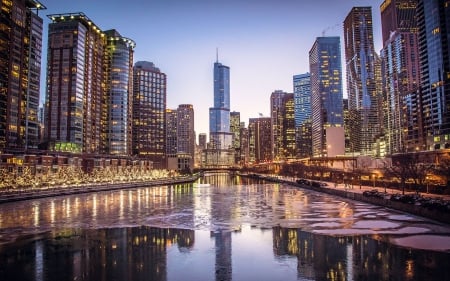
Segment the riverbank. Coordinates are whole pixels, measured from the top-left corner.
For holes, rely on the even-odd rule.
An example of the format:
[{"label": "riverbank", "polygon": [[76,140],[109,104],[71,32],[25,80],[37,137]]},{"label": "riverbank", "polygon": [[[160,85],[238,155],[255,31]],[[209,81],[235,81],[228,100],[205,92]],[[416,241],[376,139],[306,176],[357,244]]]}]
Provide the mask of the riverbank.
[{"label": "riverbank", "polygon": [[[283,183],[302,188],[330,194],[349,199],[363,202],[385,207],[411,214],[427,218],[447,224],[450,224],[450,212],[433,209],[430,209],[421,205],[416,204],[412,204],[391,200],[391,196],[395,191],[383,189],[388,196],[382,197],[372,196],[368,196],[364,194],[365,191],[376,190],[382,192],[381,188],[364,186],[351,188],[347,188],[343,185],[331,185],[329,184],[321,186],[315,186],[297,183],[295,178],[288,178],[276,176],[276,177],[268,175],[252,174],[240,174],[241,176],[270,181],[272,182]],[[449,196],[438,196],[444,200],[450,200]],[[432,197],[436,195],[428,195]]]},{"label": "riverbank", "polygon": [[14,190],[6,190],[0,191],[0,204],[4,203],[27,200],[49,197],[69,195],[94,192],[136,188],[141,187],[148,187],[164,185],[171,185],[176,184],[191,183],[197,180],[201,176],[198,174],[188,176],[183,176],[157,179],[149,181],[127,182],[102,183],[98,184],[94,183],[82,185],[70,186],[56,186],[41,188],[33,188]]}]

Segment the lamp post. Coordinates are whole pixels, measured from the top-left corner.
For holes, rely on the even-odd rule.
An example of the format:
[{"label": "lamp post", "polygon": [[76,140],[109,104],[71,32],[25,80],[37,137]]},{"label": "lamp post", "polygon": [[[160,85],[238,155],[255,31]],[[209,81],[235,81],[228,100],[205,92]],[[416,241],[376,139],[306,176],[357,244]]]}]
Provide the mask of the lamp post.
[{"label": "lamp post", "polygon": [[430,177],[426,176],[426,189],[427,195],[429,192],[429,178]]}]

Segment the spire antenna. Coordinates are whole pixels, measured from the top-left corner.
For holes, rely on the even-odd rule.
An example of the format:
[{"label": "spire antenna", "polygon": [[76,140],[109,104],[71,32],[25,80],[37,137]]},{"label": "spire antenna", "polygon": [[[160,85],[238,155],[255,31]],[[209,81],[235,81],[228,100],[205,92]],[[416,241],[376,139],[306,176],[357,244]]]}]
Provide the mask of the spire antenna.
[{"label": "spire antenna", "polygon": [[216,46],[216,61],[218,64],[218,49]]}]

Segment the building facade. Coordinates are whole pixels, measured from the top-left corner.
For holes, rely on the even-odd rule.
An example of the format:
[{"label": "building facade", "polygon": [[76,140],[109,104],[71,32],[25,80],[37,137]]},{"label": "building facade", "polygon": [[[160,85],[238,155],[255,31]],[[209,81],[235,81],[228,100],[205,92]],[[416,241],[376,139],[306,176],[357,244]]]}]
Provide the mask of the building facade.
[{"label": "building facade", "polygon": [[166,109],[165,119],[166,119],[166,157],[167,161],[166,165],[169,170],[178,170],[177,151],[177,109]]},{"label": "building facade", "polygon": [[282,153],[281,151],[282,158],[286,160],[295,158],[297,154],[296,143],[296,137],[295,116],[294,93],[289,93],[283,96],[281,110],[283,120],[282,123]]},{"label": "building facade", "polygon": [[383,84],[382,86],[383,100],[383,125],[381,133],[384,137],[386,145],[386,153],[389,155],[396,153],[408,151],[415,151],[416,149],[423,149],[424,140],[421,123],[420,94],[420,77],[417,30],[416,17],[417,0],[391,0],[382,2],[381,9],[383,44],[383,48],[381,52]]},{"label": "building facade", "polygon": [[210,141],[211,149],[230,149],[232,145],[232,135],[230,132],[230,67],[223,65],[217,61],[214,64],[214,106],[209,109],[210,119]]},{"label": "building facade", "polygon": [[327,157],[327,142],[326,129],[329,127],[343,127],[343,113],[342,102],[343,98],[342,89],[342,77],[340,47],[340,37],[318,37],[312,47],[309,53],[311,92],[311,100],[312,114],[311,118],[312,134],[312,155],[315,157]]},{"label": "building facade", "polygon": [[166,168],[166,124],[167,126],[166,117],[167,95],[166,91],[167,85],[167,79],[166,74],[160,71],[153,63],[146,61],[139,61],[135,63],[133,73],[133,114],[132,131],[132,154],[137,156],[144,157],[152,161],[154,167],[162,168]]},{"label": "building facade", "polygon": [[240,133],[240,128],[241,124],[240,117],[240,112],[238,112],[232,111],[234,112],[230,112],[230,132],[231,132],[233,136],[232,147],[235,152],[235,163],[239,163],[241,155],[241,150],[240,152],[241,147],[240,140],[241,142]]},{"label": "building facade", "polygon": [[1,5],[2,28],[0,36],[2,46],[0,52],[0,93],[0,150],[15,151],[24,151],[37,148],[39,143],[40,127],[38,119],[40,92],[41,60],[42,48],[43,20],[38,15],[38,11],[46,8],[39,1],[19,0],[3,1]]},{"label": "building facade", "polygon": [[450,41],[450,6],[449,1],[443,0],[419,0],[417,8],[417,21],[419,32],[418,36],[419,40],[420,73],[421,77],[421,97],[423,120],[423,127],[426,140],[426,150],[436,150],[450,148]]},{"label": "building facade", "polygon": [[249,121],[248,131],[249,147],[249,162],[254,164],[268,162],[272,161],[272,136],[271,117],[261,117],[259,118],[250,118]]},{"label": "building facade", "polygon": [[380,93],[380,89],[377,90],[376,71],[378,56],[374,49],[373,34],[373,27],[371,7],[353,7],[347,16],[344,21],[344,32],[347,85],[350,119],[350,150],[365,155],[372,155],[375,142],[380,133],[380,118],[379,113]]},{"label": "building facade", "polygon": [[48,150],[90,153],[98,153],[101,149],[101,142],[102,124],[100,120],[106,121],[107,112],[104,105],[105,93],[104,52],[106,43],[106,39],[100,28],[95,25],[87,16],[82,13],[56,14],[47,16],[53,21],[49,24],[47,62],[46,115],[45,125],[46,131],[46,139],[49,143]]},{"label": "building facade", "polygon": [[283,98],[287,93],[281,90],[275,90],[270,97],[270,114],[272,131],[271,138],[271,142],[273,145],[272,150],[272,154],[271,158],[275,161],[279,161],[283,159],[283,121],[284,119],[282,107],[283,105]]},{"label": "building facade", "polygon": [[135,45],[134,41],[128,38],[122,36],[115,30],[109,30],[104,32],[107,38],[105,57],[106,63],[106,94],[104,104],[107,114],[101,116],[107,119],[101,121],[106,123],[103,126],[102,139],[103,143],[101,152],[112,155],[118,155],[127,156],[132,155],[132,133],[133,89],[133,57]]},{"label": "building facade", "polygon": [[302,74],[296,75],[293,76],[294,110],[295,125],[296,137],[296,142],[297,156],[301,158],[310,157],[312,154],[312,147],[311,124],[311,89],[310,72]]},{"label": "building facade", "polygon": [[191,170],[194,168],[195,150],[195,139],[194,116],[194,107],[190,104],[180,104],[177,109],[177,156],[178,170]]}]

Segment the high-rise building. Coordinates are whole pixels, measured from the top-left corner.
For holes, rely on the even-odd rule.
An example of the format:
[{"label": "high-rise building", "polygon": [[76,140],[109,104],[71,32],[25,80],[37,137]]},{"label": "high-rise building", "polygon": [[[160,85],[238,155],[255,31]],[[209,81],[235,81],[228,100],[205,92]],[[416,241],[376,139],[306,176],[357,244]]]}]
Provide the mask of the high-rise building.
[{"label": "high-rise building", "polygon": [[281,111],[283,120],[282,123],[282,155],[281,153],[283,159],[291,159],[296,157],[296,136],[295,119],[294,93],[288,93],[283,96],[282,100]]},{"label": "high-rise building", "polygon": [[177,151],[178,169],[181,170],[190,169],[191,171],[194,167],[195,151],[195,140],[194,117],[194,110],[192,104],[180,104],[177,109]]},{"label": "high-rise building", "polygon": [[271,125],[271,117],[262,117],[258,118],[250,118],[249,121],[248,131],[249,147],[249,163],[259,163],[268,162],[272,161],[272,139],[271,134],[272,130]]},{"label": "high-rise building", "polygon": [[241,122],[240,127],[240,146],[241,144],[240,151],[241,153],[240,160],[238,163],[243,166],[245,166],[249,161],[249,141],[248,128],[246,128],[245,123],[246,122]]},{"label": "high-rise building", "polygon": [[241,150],[240,137],[240,128],[241,124],[240,117],[240,112],[238,112],[232,111],[234,112],[230,112],[230,131],[233,135],[232,148],[234,149],[235,153],[235,163],[238,163],[240,159],[241,155],[240,148]]},{"label": "high-rise building", "polygon": [[49,143],[49,150],[92,153],[98,153],[101,149],[101,140],[102,126],[106,125],[107,110],[105,100],[105,89],[104,85],[105,79],[104,67],[105,63],[104,57],[106,39],[101,29],[97,26],[83,13],[73,13],[71,14],[56,14],[47,16],[53,21],[49,24],[48,39],[47,71],[46,108],[46,138]]},{"label": "high-rise building", "polygon": [[48,15],[52,22],[49,24],[47,66],[46,112],[45,123],[48,149],[58,151],[110,154],[127,156],[131,154],[131,134],[132,76],[133,50],[136,44],[131,40],[122,36],[115,30],[102,31],[92,20],[82,13],[68,13]]},{"label": "high-rise building", "polygon": [[174,170],[178,169],[177,152],[177,109],[166,109],[166,149],[167,169]]},{"label": "high-rise building", "polygon": [[133,88],[133,113],[132,140],[133,155],[144,157],[152,161],[155,168],[166,168],[166,163],[166,102],[167,96],[166,89],[167,83],[166,74],[160,71],[153,63],[145,61],[140,61],[135,63],[133,74]]},{"label": "high-rise building", "polygon": [[208,148],[202,152],[202,166],[207,167],[228,167],[235,164],[235,151],[233,148],[233,134],[230,130],[230,68],[218,62],[218,59],[214,64],[214,106],[208,109],[210,117],[209,121],[210,129],[210,135]]},{"label": "high-rise building", "polygon": [[272,150],[272,154],[271,159],[275,160],[279,160],[283,159],[283,114],[282,110],[283,98],[287,93],[281,90],[275,90],[270,97],[270,108],[272,132],[272,137],[271,142],[273,145]]},{"label": "high-rise building", "polygon": [[[127,156],[132,154],[132,132],[133,80],[133,57],[135,42],[128,38],[121,36],[121,34],[115,30],[108,30],[104,32],[107,40],[105,56],[106,64],[106,84],[106,104],[104,104],[107,114],[101,116],[107,119],[102,119],[103,125],[102,139],[107,141],[101,146],[105,148],[102,152],[112,155],[118,155]],[[164,117],[164,108],[161,114]]]},{"label": "high-rise building", "polygon": [[384,137],[386,145],[386,153],[390,154],[423,148],[424,141],[421,123],[420,96],[419,92],[420,88],[420,77],[417,30],[416,17],[416,12],[417,0],[386,0],[380,6],[382,22],[383,46],[381,53],[382,64],[383,116],[383,125],[381,133]]},{"label": "high-rise building", "polygon": [[203,150],[207,148],[207,137],[206,133],[200,133],[198,136],[198,144],[201,150]]},{"label": "high-rise building", "polygon": [[417,8],[417,19],[418,29],[421,84],[421,97],[424,133],[426,137],[426,149],[431,150],[450,148],[450,4],[448,0],[419,0]]},{"label": "high-rise building", "polygon": [[295,121],[296,139],[297,155],[302,158],[306,157],[310,157],[312,154],[312,148],[311,123],[311,91],[310,72],[302,74],[296,75],[293,76],[294,104],[294,115]]},{"label": "high-rise building", "polygon": [[349,105],[350,121],[350,151],[357,152],[366,155],[372,155],[375,142],[380,133],[379,101],[380,97],[380,89],[377,90],[376,71],[378,56],[374,49],[373,34],[373,27],[371,7],[353,7],[344,21],[344,30],[345,52],[347,79],[347,85]]},{"label": "high-rise building", "polygon": [[0,153],[3,149],[21,151],[36,148],[39,143],[40,127],[38,120],[40,90],[40,79],[43,21],[38,15],[38,11],[47,8],[38,1],[24,0],[13,0],[11,1],[2,1],[0,14],[2,19],[2,26],[0,34],[1,41],[0,60]]},{"label": "high-rise building", "polygon": [[[342,77],[340,49],[340,37],[317,37],[309,53],[309,59],[310,69],[312,117],[311,116],[312,136],[312,151],[314,157],[322,157],[329,156],[328,149],[331,144],[327,142],[327,128],[332,127],[340,127],[343,131],[343,114],[342,101],[343,97],[342,90]],[[336,140],[337,143],[343,144],[344,140],[340,141]],[[342,154],[344,154],[344,149],[342,146]],[[337,148],[335,143],[333,149]]]},{"label": "high-rise building", "polygon": [[230,70],[228,66],[223,65],[217,61],[214,64],[214,106],[209,109],[210,119],[210,144],[212,149],[230,149],[232,145],[232,135],[230,132]]}]

